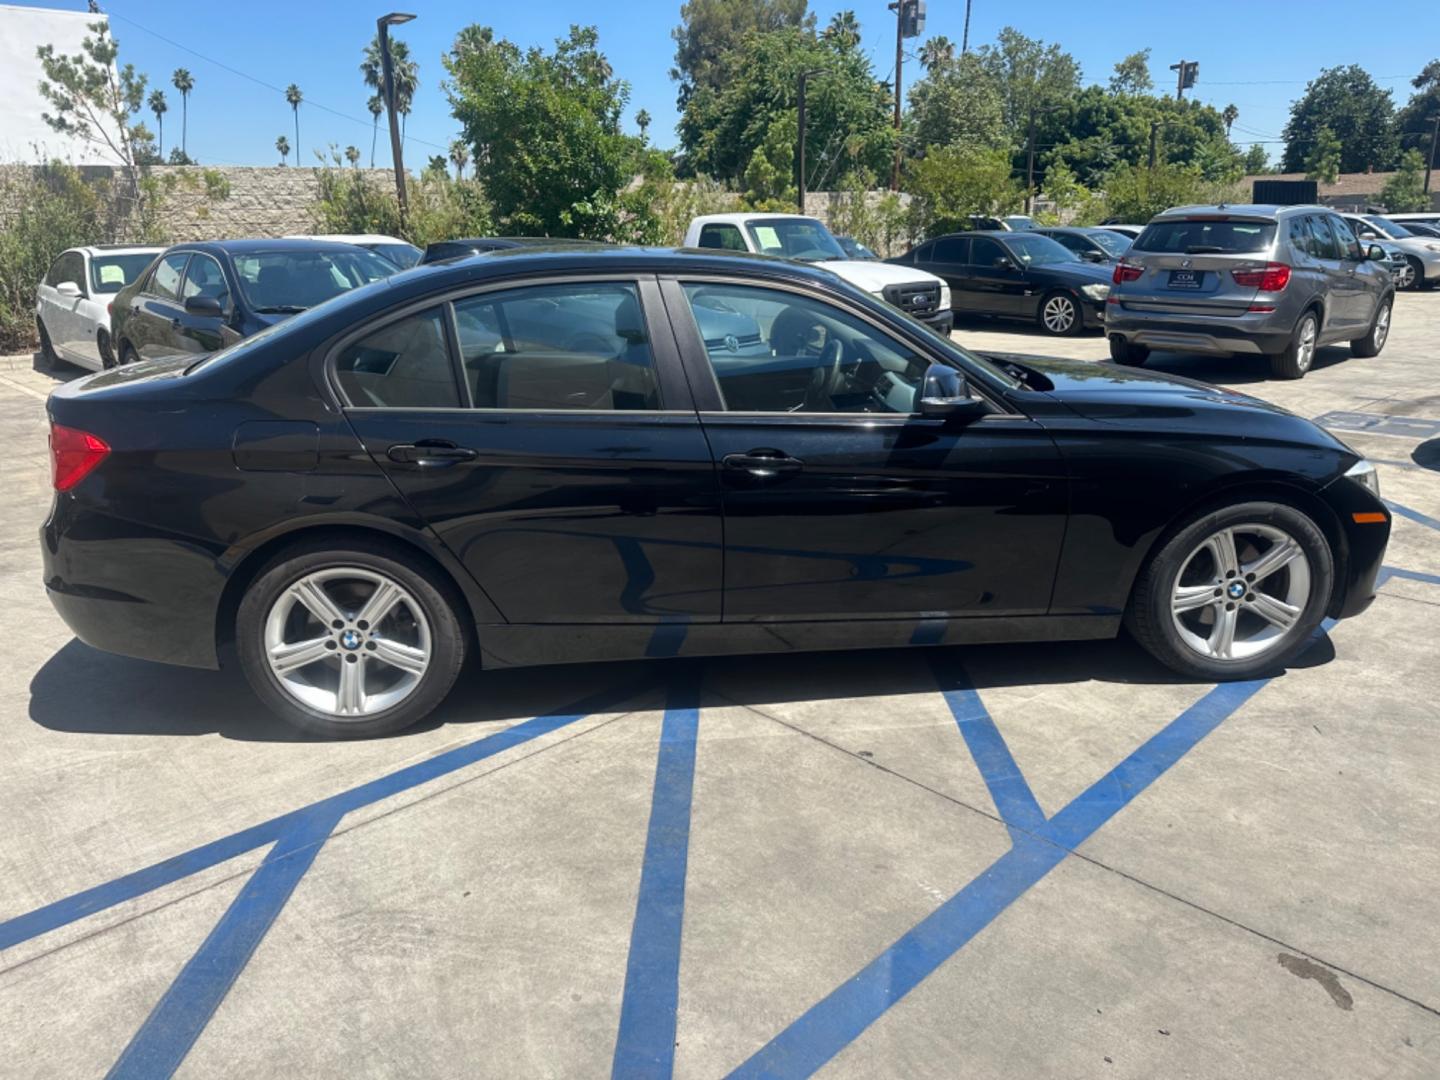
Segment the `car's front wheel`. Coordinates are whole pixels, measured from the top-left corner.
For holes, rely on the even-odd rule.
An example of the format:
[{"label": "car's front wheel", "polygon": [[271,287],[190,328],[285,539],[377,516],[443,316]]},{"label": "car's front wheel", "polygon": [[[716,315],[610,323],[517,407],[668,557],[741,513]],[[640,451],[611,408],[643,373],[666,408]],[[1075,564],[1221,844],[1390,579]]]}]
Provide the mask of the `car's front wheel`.
[{"label": "car's front wheel", "polygon": [[1353,340],[1350,344],[1350,349],[1353,356],[1361,358],[1375,357],[1379,354],[1387,341],[1391,323],[1393,302],[1389,297],[1383,299],[1376,312],[1371,325],[1365,337]]},{"label": "car's front wheel", "polygon": [[40,354],[43,363],[52,368],[59,364],[59,358],[54,349],[53,344],[43,321],[37,318],[36,323],[40,346]]},{"label": "car's front wheel", "polygon": [[1218,680],[1247,678],[1278,669],[1304,649],[1322,619],[1333,587],[1334,567],[1330,546],[1316,524],[1302,511],[1281,503],[1254,501],[1202,512],[1178,528],[1150,559],[1137,580],[1126,617],[1131,632],[1143,647],[1168,667],[1188,676]]},{"label": "car's front wheel", "polygon": [[1424,265],[1418,257],[1406,256],[1406,262],[1410,270],[1409,274],[1402,279],[1403,283],[1397,283],[1399,288],[1413,290],[1418,290],[1424,286]]},{"label": "car's front wheel", "polygon": [[259,573],[242,598],[236,621],[237,650],[247,679],[264,704],[289,723],[310,733],[333,738],[369,737],[397,732],[416,723],[438,705],[450,691],[465,659],[466,636],[446,585],[387,545],[357,541],[345,544],[300,547],[281,554]]},{"label": "car's front wheel", "polygon": [[1082,315],[1077,301],[1070,293],[1058,291],[1043,296],[1037,315],[1037,320],[1041,329],[1046,333],[1057,336],[1068,336],[1078,333],[1083,324]]},{"label": "car's front wheel", "polygon": [[139,357],[134,347],[129,341],[122,340],[120,344],[119,355],[119,364],[123,366],[138,362]]}]

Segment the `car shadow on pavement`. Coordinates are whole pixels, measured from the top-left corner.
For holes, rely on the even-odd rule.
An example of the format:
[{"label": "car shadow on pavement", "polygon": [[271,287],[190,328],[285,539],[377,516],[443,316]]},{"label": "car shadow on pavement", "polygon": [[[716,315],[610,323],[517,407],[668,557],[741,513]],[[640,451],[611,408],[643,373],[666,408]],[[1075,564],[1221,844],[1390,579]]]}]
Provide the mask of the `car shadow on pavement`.
[{"label": "car shadow on pavement", "polygon": [[36,351],[32,355],[32,370],[58,383],[64,383],[90,373],[86,370],[57,359],[53,364],[47,361],[41,352]]},{"label": "car shadow on pavement", "polygon": [[[1255,384],[1273,381],[1268,359],[1262,356],[1222,356],[1157,352],[1150,355],[1144,369],[1191,378],[1202,382],[1224,385]],[[1311,373],[1343,363],[1351,358],[1347,345],[1324,347],[1318,350],[1311,368]]]},{"label": "car shadow on pavement", "polygon": [[[709,658],[700,661],[652,660],[464,672],[446,702],[412,732],[448,725],[486,725],[522,721],[599,690],[631,686],[660,688],[673,678],[678,664],[701,663],[708,686],[738,704],[752,706],[795,701],[842,701],[938,692],[925,648]],[[106,654],[73,640],[48,659],[31,680],[30,717],[35,723],[52,731],[91,734],[180,736],[214,734],[240,741],[279,742],[323,741],[294,729],[269,713],[253,694],[233,661],[219,671],[182,668]],[[1118,685],[1209,685],[1175,675],[1124,635],[1116,640],[1058,643],[943,647],[958,655],[977,690],[1009,686],[1097,682]],[[1323,665],[1335,656],[1326,636],[1290,666],[1302,668]]]},{"label": "car shadow on pavement", "polygon": [[[969,331],[982,332],[1007,333],[1034,339],[1037,334],[1043,332],[1032,319],[1010,319],[977,315],[962,315],[956,312],[954,322],[954,332]],[[1104,335],[1102,330],[1090,330],[1081,328],[1074,337],[1093,338]],[[1063,335],[1052,335],[1049,339],[1061,346],[1068,338]]]}]

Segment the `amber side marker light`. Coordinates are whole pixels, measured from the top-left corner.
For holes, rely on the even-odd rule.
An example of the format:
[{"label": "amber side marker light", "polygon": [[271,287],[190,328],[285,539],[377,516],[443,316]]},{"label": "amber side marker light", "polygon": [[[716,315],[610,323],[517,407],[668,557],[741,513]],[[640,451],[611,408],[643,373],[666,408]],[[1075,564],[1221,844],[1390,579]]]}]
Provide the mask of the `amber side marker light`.
[{"label": "amber side marker light", "polygon": [[1382,512],[1355,512],[1352,515],[1353,522],[1361,524],[1372,523],[1384,523],[1388,520],[1388,516]]}]

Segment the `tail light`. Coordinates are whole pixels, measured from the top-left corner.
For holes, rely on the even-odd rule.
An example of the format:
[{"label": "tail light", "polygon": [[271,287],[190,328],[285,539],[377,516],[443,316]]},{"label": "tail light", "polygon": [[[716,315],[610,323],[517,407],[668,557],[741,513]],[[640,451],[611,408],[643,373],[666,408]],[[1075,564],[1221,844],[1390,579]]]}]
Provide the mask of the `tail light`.
[{"label": "tail light", "polygon": [[1284,264],[1271,262],[1262,269],[1233,270],[1232,276],[1237,285],[1245,287],[1253,287],[1262,292],[1280,292],[1287,286],[1291,276],[1291,266]]},{"label": "tail light", "polygon": [[107,314],[113,316],[113,302],[108,302],[106,308]]},{"label": "tail light", "polygon": [[1112,283],[1117,284],[1136,280],[1142,276],[1143,267],[1122,260],[1116,264],[1112,275]]},{"label": "tail light", "polygon": [[99,465],[110,452],[110,446],[97,436],[75,429],[51,423],[50,446],[52,461],[52,484],[56,491],[63,492],[71,490]]}]

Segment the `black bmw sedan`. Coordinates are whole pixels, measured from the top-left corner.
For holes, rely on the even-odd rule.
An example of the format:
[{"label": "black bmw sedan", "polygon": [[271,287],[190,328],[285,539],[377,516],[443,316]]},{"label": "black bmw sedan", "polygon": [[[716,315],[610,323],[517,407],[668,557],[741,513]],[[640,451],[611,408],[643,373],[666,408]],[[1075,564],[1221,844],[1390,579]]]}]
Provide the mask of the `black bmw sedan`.
[{"label": "black bmw sedan", "polygon": [[952,234],[930,240],[888,262],[920,267],[944,279],[950,285],[953,309],[957,315],[979,315],[1031,321],[1049,335],[1070,335],[1103,326],[1104,309],[1111,282],[1111,270],[1084,260],[1051,238],[1032,231],[993,231]]},{"label": "black bmw sedan", "polygon": [[976,356],[818,267],[757,257],[598,247],[580,250],[514,250],[424,268],[361,288],[204,359],[164,356],[62,385],[49,398],[55,502],[41,535],[48,595],[78,636],[100,650],[212,669],[230,641],[258,697],[301,729],[338,737],[401,730],[438,705],[468,658],[490,667],[618,658],[1111,637],[1124,625],[1164,664],[1197,680],[1244,678],[1286,663],[1327,616],[1352,616],[1369,605],[1391,525],[1371,465],[1316,425],[1250,397],[1177,378],[1094,363]]},{"label": "black bmw sedan", "polygon": [[198,356],[221,349],[344,292],[399,272],[397,264],[367,249],[349,244],[302,238],[275,240],[233,240],[178,244],[162,253],[146,272],[119,293],[111,304],[113,340],[121,363],[172,356]]}]

